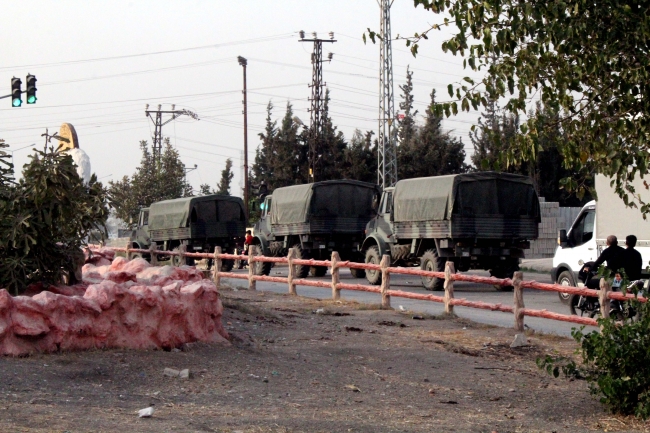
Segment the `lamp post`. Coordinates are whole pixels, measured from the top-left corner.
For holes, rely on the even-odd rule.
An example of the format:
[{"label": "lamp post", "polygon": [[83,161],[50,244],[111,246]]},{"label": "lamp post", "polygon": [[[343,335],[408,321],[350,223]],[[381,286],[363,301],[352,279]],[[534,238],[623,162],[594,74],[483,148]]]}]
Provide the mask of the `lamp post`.
[{"label": "lamp post", "polygon": [[244,126],[244,172],[245,170],[244,179],[244,191],[245,213],[245,220],[248,225],[249,207],[249,182],[248,163],[247,140],[247,82],[246,75],[247,59],[240,56],[238,56],[238,62],[243,68],[243,104]]}]

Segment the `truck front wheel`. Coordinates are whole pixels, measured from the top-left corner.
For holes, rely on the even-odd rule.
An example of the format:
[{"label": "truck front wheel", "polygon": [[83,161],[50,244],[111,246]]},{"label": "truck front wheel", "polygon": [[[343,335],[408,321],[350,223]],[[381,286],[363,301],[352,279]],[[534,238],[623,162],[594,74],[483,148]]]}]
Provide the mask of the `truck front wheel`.
[{"label": "truck front wheel", "polygon": [[[268,276],[271,270],[272,264],[271,262],[260,262],[254,261],[252,265],[254,274],[259,276],[264,275]],[[261,245],[252,245],[248,248],[254,248],[256,256],[262,255],[263,251]],[[249,261],[249,267],[251,264]]]},{"label": "truck front wheel", "polygon": [[[421,259],[421,270],[437,272],[444,272],[444,261],[438,256],[437,251],[432,249],[425,251]],[[426,290],[437,291],[443,290],[444,284],[444,278],[421,276],[422,283]]]},{"label": "truck front wheel", "polygon": [[[564,271],[558,276],[557,283],[563,286],[571,286],[575,287],[576,285],[573,276],[572,272],[568,271]],[[558,292],[559,297],[561,302],[568,305],[570,302],[571,297],[568,293],[562,292]]]},{"label": "truck front wheel", "polygon": [[[310,266],[302,265],[294,265],[294,276],[297,278],[306,278],[308,275],[310,270]],[[307,260],[309,259],[309,253],[301,248],[300,244],[296,244],[293,248],[296,250],[296,254],[297,258]]]},{"label": "truck front wheel", "polygon": [[366,272],[364,269],[360,269],[350,268],[350,272],[353,278],[363,278],[366,276]]},{"label": "truck front wheel", "polygon": [[[379,265],[381,261],[381,257],[377,246],[371,246],[366,250],[365,259],[365,263]],[[366,278],[369,283],[375,285],[381,284],[382,278],[381,271],[377,270],[372,270],[368,269],[366,272]]]}]

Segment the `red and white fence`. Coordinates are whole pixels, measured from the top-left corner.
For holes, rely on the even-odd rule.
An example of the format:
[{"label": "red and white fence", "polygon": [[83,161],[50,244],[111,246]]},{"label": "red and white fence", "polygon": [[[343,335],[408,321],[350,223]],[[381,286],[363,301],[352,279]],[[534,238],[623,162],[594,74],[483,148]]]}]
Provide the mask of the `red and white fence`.
[{"label": "red and white fence", "polygon": [[[153,246],[149,249],[111,248],[114,252],[125,252],[128,260],[134,253],[150,255],[152,265],[157,265],[159,255],[172,256],[180,256],[179,263],[185,263],[185,258],[208,259],[214,260],[212,276],[217,287],[223,278],[246,279],[250,290],[256,290],[256,281],[263,281],[288,284],[288,294],[297,295],[296,285],[326,288],[332,289],[332,300],[340,300],[340,290],[364,291],[380,294],[382,307],[390,308],[391,297],[437,302],[444,304],[445,313],[452,314],[454,306],[458,306],[513,313],[515,331],[524,332],[524,316],[537,317],[585,325],[597,326],[596,319],[572,315],[566,315],[543,310],[525,308],[523,292],[524,288],[556,292],[561,292],[600,298],[601,316],[609,318],[609,299],[625,300],[635,298],[633,294],[624,294],[612,291],[608,282],[602,278],[600,282],[600,290],[581,288],[523,280],[523,272],[515,272],[514,277],[505,279],[459,274],[455,273],[453,262],[447,262],[444,272],[426,271],[414,268],[390,267],[390,256],[384,255],[379,265],[340,260],[339,254],[333,251],[331,260],[298,259],[294,249],[290,249],[287,257],[269,257],[256,255],[253,248],[250,255],[240,255],[221,253],[221,247],[216,247],[214,253],[189,253],[182,247],[177,251],[159,251]],[[513,305],[496,304],[477,301],[470,301],[464,298],[454,298],[453,281],[462,281],[474,283],[505,286],[513,286]],[[408,292],[390,289],[390,274],[402,274],[444,279],[444,296],[429,294]],[[350,268],[379,271],[382,273],[381,286],[343,283],[340,281],[339,272],[341,268]],[[331,271],[331,282],[298,278],[295,277],[295,265],[329,267]],[[255,262],[283,263],[288,265],[288,277],[254,275]],[[250,273],[246,274],[221,271],[222,260],[248,260]],[[647,298],[637,297],[642,302],[646,302]]]}]

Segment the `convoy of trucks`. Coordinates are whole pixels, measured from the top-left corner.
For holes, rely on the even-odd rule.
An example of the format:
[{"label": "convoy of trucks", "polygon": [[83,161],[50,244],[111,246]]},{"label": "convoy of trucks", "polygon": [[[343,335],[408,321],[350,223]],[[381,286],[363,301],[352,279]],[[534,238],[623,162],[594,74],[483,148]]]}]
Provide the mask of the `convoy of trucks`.
[{"label": "convoy of trucks", "polygon": [[[420,266],[422,270],[443,271],[445,262],[452,261],[458,271],[486,269],[495,277],[512,277],[532,240],[537,239],[540,217],[539,202],[531,180],[525,176],[503,173],[480,172],[474,173],[400,180],[396,185],[383,191],[375,184],[349,180],[335,180],[278,188],[263,199],[260,220],[255,224],[253,248],[260,254],[268,256],[285,256],[290,248],[295,248],[300,258],[326,260],[337,250],[342,260],[379,264],[383,254],[389,254],[393,266]],[[146,249],[154,242],[160,250],[173,251],[184,245],[188,251],[213,251],[219,245],[225,253],[242,246],[246,226],[242,199],[236,197],[210,195],[161,201],[141,210],[137,228],[130,237],[131,247]],[[328,268],[319,266],[296,266],[296,276],[324,276]],[[366,277],[371,284],[380,284],[380,272],[350,269],[354,277]],[[427,290],[442,290],[443,280],[436,278],[421,278]],[[259,261],[254,272],[259,275],[269,275],[272,263]],[[233,261],[224,260],[223,270],[232,270]],[[193,260],[186,257],[186,264],[193,264]]]},{"label": "convoy of trucks", "polygon": [[[472,173],[401,180],[392,188],[387,188],[383,191],[378,214],[369,222],[366,230],[367,236],[362,245],[366,263],[378,264],[383,254],[390,254],[392,266],[419,266],[423,270],[443,272],[446,261],[453,261],[457,270],[486,269],[496,278],[512,277],[532,240],[537,238],[540,219],[539,201],[532,182],[530,178],[513,174],[490,172]],[[422,283],[427,290],[442,290],[444,279],[422,277]],[[382,274],[378,271],[366,271],[366,278],[372,284],[380,284]]]},{"label": "convoy of trucks", "polygon": [[[596,260],[606,245],[606,238],[610,235],[616,235],[621,246],[627,235],[635,235],[637,239],[636,249],[641,253],[644,266],[647,266],[650,260],[650,221],[644,219],[639,209],[626,207],[611,185],[611,179],[601,175],[595,175],[595,188],[598,200],[591,201],[583,207],[568,231],[560,229],[559,238],[559,244],[553,257],[552,280],[562,285],[571,286],[576,286],[578,282],[577,274],[584,263]],[[650,202],[650,193],[644,184],[644,180],[637,177],[632,183],[636,192],[644,202]],[[570,296],[564,293],[560,293],[560,299],[566,303],[570,303]]]},{"label": "convoy of trucks", "polygon": [[[342,259],[363,262],[360,246],[363,242],[366,225],[374,216],[380,190],[377,185],[364,182],[348,180],[333,180],[278,188],[263,199],[261,219],[254,226],[255,245],[265,256],[286,256],[288,248],[296,248],[299,258],[329,260],[332,251],[337,251]],[[328,268],[320,267],[296,266],[296,275],[304,279],[310,272],[315,276],[324,276]],[[269,275],[272,263],[260,262],[256,270],[259,275]],[[353,275],[363,278],[363,270],[353,269]]]}]

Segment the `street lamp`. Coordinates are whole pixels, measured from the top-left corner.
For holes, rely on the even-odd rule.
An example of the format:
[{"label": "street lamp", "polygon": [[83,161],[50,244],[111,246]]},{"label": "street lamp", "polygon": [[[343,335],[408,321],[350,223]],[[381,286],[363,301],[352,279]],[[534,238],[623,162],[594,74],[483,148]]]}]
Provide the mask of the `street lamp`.
[{"label": "street lamp", "polygon": [[247,128],[247,81],[246,77],[247,59],[241,56],[238,56],[238,63],[243,69],[243,105],[244,127],[244,186],[245,218],[248,225],[249,209],[249,184],[248,161],[248,152],[247,137],[248,133]]}]

